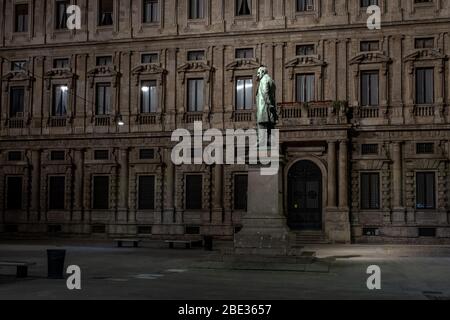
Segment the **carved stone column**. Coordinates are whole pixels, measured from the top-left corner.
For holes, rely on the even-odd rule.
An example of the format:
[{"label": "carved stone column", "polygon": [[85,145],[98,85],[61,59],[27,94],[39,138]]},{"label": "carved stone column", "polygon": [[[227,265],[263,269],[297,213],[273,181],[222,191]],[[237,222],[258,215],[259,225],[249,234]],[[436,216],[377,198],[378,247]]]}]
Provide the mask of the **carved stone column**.
[{"label": "carved stone column", "polygon": [[[129,161],[129,148],[120,149],[120,157],[119,161],[120,167],[120,172],[119,207],[119,220],[128,220],[126,215],[128,211],[128,189],[129,183],[128,179],[129,173],[129,169],[128,165]],[[136,221],[133,218],[131,222]]]},{"label": "carved stone column", "polygon": [[174,222],[175,218],[174,213],[175,215],[175,167],[171,159],[171,149],[166,149],[164,157],[165,165],[164,186],[165,184],[164,209],[163,224],[169,224]]},{"label": "carved stone column", "polygon": [[75,166],[74,183],[74,215],[73,219],[76,221],[82,221],[84,217],[83,216],[84,207],[83,206],[84,201],[83,197],[84,171],[84,163],[85,149],[78,149],[74,151],[74,162]]},{"label": "carved stone column", "polygon": [[46,218],[41,215],[40,199],[41,177],[41,150],[32,150],[32,201],[31,210],[32,212],[31,221],[41,221]]},{"label": "carved stone column", "polygon": [[213,218],[212,216],[213,223],[222,223],[224,210],[223,205],[223,165],[216,164],[214,168],[214,183],[213,187],[214,192],[213,197]]},{"label": "carved stone column", "polygon": [[328,144],[328,184],[327,188],[328,192],[328,207],[334,208],[337,207],[336,196],[336,142],[331,140]]},{"label": "carved stone column", "polygon": [[348,142],[345,140],[341,141],[340,140],[339,157],[339,207],[343,209],[348,208],[348,186],[349,188],[348,179]]}]

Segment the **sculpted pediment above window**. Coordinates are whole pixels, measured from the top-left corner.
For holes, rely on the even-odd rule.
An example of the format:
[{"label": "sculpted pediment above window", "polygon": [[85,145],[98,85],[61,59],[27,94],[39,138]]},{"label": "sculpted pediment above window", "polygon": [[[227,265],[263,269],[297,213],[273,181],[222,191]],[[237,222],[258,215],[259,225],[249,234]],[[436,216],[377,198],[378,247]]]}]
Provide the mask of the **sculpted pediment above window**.
[{"label": "sculpted pediment above window", "polygon": [[239,59],[234,61],[226,66],[226,71],[231,72],[230,79],[231,82],[234,81],[234,75],[236,71],[245,70],[250,70],[254,71],[258,69],[261,65],[258,61],[258,60],[253,58],[251,59]]},{"label": "sculpted pediment above window", "polygon": [[51,85],[51,80],[66,79],[71,81],[70,85],[72,86],[73,82],[79,77],[75,74],[69,69],[61,69],[57,68],[59,69],[53,69],[45,73],[44,77],[47,89],[48,90],[50,89]]},{"label": "sculpted pediment above window", "polygon": [[182,83],[186,82],[185,81],[185,77],[186,73],[191,73],[195,72],[202,73],[202,72],[206,74],[206,80],[209,84],[211,76],[211,74],[216,70],[207,63],[203,62],[196,61],[194,62],[189,62],[183,65],[178,68],[178,73],[182,73]]},{"label": "sculpted pediment above window", "polygon": [[423,61],[426,60],[445,60],[449,57],[448,56],[444,54],[439,50],[435,49],[420,49],[422,50],[417,50],[414,52],[406,56],[404,59],[405,62]]},{"label": "sculpted pediment above window", "polygon": [[289,61],[285,64],[285,68],[291,68],[311,66],[326,66],[326,62],[320,59],[319,56],[301,56],[303,57],[298,57],[294,59]]},{"label": "sculpted pediment above window", "polygon": [[379,63],[384,64],[388,64],[392,62],[392,59],[381,52],[366,52],[358,55],[351,59],[350,62],[351,65],[360,64],[374,64]]},{"label": "sculpted pediment above window", "polygon": [[163,68],[158,64],[154,63],[150,64],[142,64],[132,69],[132,74],[135,79],[136,83],[136,85],[139,85],[140,78],[143,76],[150,75],[157,75],[159,79],[161,86],[164,77],[167,73],[167,70]]},{"label": "sculpted pediment above window", "polygon": [[93,69],[88,71],[87,74],[91,88],[94,86],[95,78],[103,77],[107,77],[112,78],[112,82],[113,88],[117,86],[118,79],[121,75],[117,70],[116,72],[115,67],[111,66],[98,66]]},{"label": "sculpted pediment above window", "polygon": [[19,71],[11,71],[5,74],[1,79],[6,85],[5,88],[6,91],[10,82],[27,82],[27,85],[30,89],[32,82],[36,79],[25,71],[21,70]]}]

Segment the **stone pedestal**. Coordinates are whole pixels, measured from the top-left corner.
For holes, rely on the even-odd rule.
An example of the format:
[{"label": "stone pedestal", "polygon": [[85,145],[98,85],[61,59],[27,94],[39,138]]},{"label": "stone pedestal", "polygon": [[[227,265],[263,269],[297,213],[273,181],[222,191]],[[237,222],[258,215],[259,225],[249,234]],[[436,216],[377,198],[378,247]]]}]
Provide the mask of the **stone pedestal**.
[{"label": "stone pedestal", "polygon": [[282,186],[281,171],[280,169],[278,175],[268,176],[261,175],[261,166],[250,166],[248,173],[248,210],[242,221],[243,229],[234,236],[235,254],[281,255],[287,255],[289,252],[289,233],[286,220],[283,214],[282,203]]}]

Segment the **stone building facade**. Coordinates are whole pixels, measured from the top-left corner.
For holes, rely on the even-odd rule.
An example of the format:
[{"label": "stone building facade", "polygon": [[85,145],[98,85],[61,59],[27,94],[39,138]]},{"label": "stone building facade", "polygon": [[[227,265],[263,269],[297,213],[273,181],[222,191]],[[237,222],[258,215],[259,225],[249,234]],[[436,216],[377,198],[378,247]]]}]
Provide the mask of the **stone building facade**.
[{"label": "stone building facade", "polygon": [[[194,121],[203,121],[203,128],[234,129],[254,128],[255,115],[248,94],[255,95],[257,67],[266,65],[277,84],[277,99],[280,103],[280,128],[284,209],[291,232],[298,241],[450,243],[450,123],[449,102],[450,4],[440,0],[419,1],[301,0],[153,0],[72,0],[68,1],[0,0],[0,212],[0,230],[4,236],[64,234],[70,236],[137,236],[159,238],[181,238],[208,235],[230,240],[238,230],[245,211],[246,165],[192,165],[174,166],[170,159],[172,131],[177,128],[192,129]],[[81,30],[67,30],[61,22],[61,8],[76,3],[81,9]],[[368,30],[366,5],[379,3],[382,19],[382,30]]]}]

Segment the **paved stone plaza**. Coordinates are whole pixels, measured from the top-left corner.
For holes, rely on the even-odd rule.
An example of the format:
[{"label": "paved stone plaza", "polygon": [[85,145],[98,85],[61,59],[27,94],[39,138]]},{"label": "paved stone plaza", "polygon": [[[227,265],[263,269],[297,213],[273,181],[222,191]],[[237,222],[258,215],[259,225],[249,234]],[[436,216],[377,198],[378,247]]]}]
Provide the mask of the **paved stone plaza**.
[{"label": "paved stone plaza", "polygon": [[[200,249],[169,249],[157,242],[144,243],[142,248],[115,248],[111,242],[83,242],[74,240],[70,242],[54,241],[37,241],[3,242],[0,246],[0,256],[2,261],[33,261],[38,263],[29,272],[30,277],[24,280],[16,279],[14,268],[0,268],[0,299],[182,299],[283,299],[450,299],[450,246],[364,246],[360,245],[344,246],[308,246],[303,250],[316,253],[315,261],[299,261],[295,264],[289,261],[269,262],[259,261],[255,262],[238,260],[222,255],[217,251],[207,252]],[[67,249],[66,265],[80,265],[82,272],[82,291],[69,291],[64,280],[47,280],[46,249],[57,248]],[[382,291],[369,291],[366,286],[366,268],[371,265],[379,265],[382,271]],[[222,244],[223,249],[228,245]]]}]

